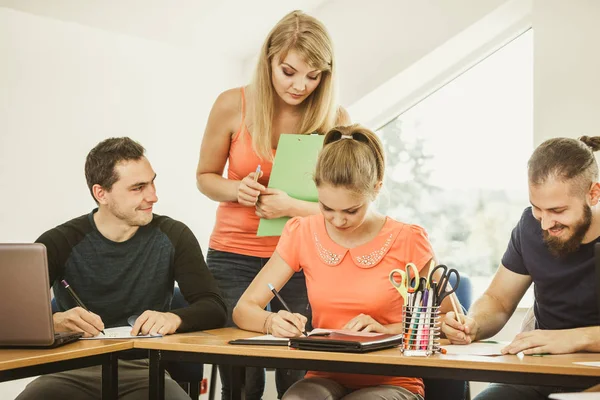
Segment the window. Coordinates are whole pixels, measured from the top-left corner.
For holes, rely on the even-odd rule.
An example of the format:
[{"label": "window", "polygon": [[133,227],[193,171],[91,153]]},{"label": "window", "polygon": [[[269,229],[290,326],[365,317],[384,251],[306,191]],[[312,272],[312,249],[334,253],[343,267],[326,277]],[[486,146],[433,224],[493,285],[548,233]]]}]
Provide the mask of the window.
[{"label": "window", "polygon": [[399,220],[423,226],[427,231],[439,261],[469,275],[473,282],[475,299],[486,288],[502,257],[512,231],[528,201],[526,163],[533,149],[533,49],[532,30],[524,33],[403,113],[378,130],[386,149],[388,167],[384,194],[378,202],[378,210]]}]

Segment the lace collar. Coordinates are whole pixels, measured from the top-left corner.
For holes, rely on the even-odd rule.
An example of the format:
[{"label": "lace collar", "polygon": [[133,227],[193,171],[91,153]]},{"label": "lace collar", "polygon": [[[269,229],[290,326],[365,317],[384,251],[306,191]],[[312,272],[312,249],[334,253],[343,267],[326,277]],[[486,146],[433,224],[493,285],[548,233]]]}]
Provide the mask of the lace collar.
[{"label": "lace collar", "polygon": [[325,221],[322,215],[317,218],[311,218],[311,231],[318,256],[328,266],[338,266],[346,256],[348,252],[354,264],[361,268],[371,268],[377,265],[383,258],[389,250],[400,232],[405,225],[394,223],[394,221],[387,216],[383,227],[375,238],[369,242],[357,247],[350,249],[343,247],[332,240],[327,233],[325,226]]}]

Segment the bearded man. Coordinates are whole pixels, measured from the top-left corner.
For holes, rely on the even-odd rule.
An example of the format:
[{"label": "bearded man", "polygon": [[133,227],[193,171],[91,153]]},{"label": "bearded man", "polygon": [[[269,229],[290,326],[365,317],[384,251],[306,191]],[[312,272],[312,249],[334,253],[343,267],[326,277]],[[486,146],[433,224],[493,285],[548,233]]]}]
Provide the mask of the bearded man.
[{"label": "bearded man", "polygon": [[[471,307],[467,316],[459,323],[452,312],[447,314],[442,323],[442,330],[453,344],[466,344],[491,337],[501,330],[513,313],[529,286],[534,283],[535,301],[534,306],[535,330],[519,333],[510,344],[502,350],[504,354],[560,354],[582,352],[600,352],[600,319],[598,305],[598,288],[595,270],[594,245],[600,242],[600,188],[598,167],[593,153],[600,148],[600,137],[583,137],[578,139],[566,138],[554,138],[546,141],[536,148],[528,163],[528,184],[531,207],[526,208],[513,231],[505,254],[489,288]],[[549,393],[575,390],[571,388],[497,384],[492,384],[474,399],[546,399]]]}]

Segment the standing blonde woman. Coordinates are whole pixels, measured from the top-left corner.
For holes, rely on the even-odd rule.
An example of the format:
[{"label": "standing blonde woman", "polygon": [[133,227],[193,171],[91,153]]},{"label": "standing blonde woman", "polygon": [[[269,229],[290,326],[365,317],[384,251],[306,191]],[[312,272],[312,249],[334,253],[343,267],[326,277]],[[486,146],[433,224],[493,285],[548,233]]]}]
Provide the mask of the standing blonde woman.
[{"label": "standing blonde woman", "polygon": [[[217,99],[211,111],[203,139],[197,171],[197,185],[200,191],[211,199],[220,202],[207,256],[207,263],[218,282],[229,309],[228,325],[233,326],[231,311],[242,294],[269,259],[275,250],[279,237],[256,237],[259,218],[306,216],[319,213],[318,204],[293,199],[283,191],[267,188],[273,159],[281,133],[325,133],[334,126],[349,123],[348,114],[336,103],[335,88],[335,63],[331,38],[321,22],[299,11],[293,11],[278,22],[268,35],[262,47],[254,77],[250,85],[225,91]],[[311,319],[304,274],[299,271],[292,278],[281,294],[292,310]],[[264,368],[247,368],[246,383],[246,399],[261,399],[264,388]],[[304,371],[278,370],[275,375],[279,398],[290,385],[304,376]],[[231,377],[226,367],[220,369],[223,399],[229,397]],[[283,307],[279,302],[272,302],[269,307],[276,312]],[[261,168],[257,181],[254,174],[259,164]],[[223,171],[228,161],[227,175],[223,178]]]}]

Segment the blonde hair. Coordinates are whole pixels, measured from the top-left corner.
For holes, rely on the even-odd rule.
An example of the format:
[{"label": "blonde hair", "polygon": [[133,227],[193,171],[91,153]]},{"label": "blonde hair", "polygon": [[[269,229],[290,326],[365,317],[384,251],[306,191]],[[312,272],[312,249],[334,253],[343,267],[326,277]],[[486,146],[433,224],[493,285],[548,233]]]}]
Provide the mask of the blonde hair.
[{"label": "blonde hair", "polygon": [[383,146],[377,135],[368,129],[356,124],[348,126],[334,128],[325,135],[323,147],[318,157],[314,180],[317,187],[323,184],[329,184],[335,187],[344,187],[357,193],[369,195],[374,198],[378,190],[378,184],[383,181],[385,169],[385,159]]},{"label": "blonde hair", "polygon": [[315,132],[323,134],[335,125],[337,110],[335,83],[335,68],[332,41],[324,25],[318,20],[299,11],[293,11],[281,19],[267,36],[262,47],[255,73],[249,89],[250,106],[249,110],[252,126],[252,143],[254,151],[263,159],[272,160],[271,142],[272,136],[272,125],[274,114],[274,100],[277,95],[272,84],[272,70],[271,65],[272,59],[277,55],[282,61],[291,50],[296,51],[311,67],[321,71],[322,76],[318,86],[304,102],[304,110],[298,133],[307,134]]}]

